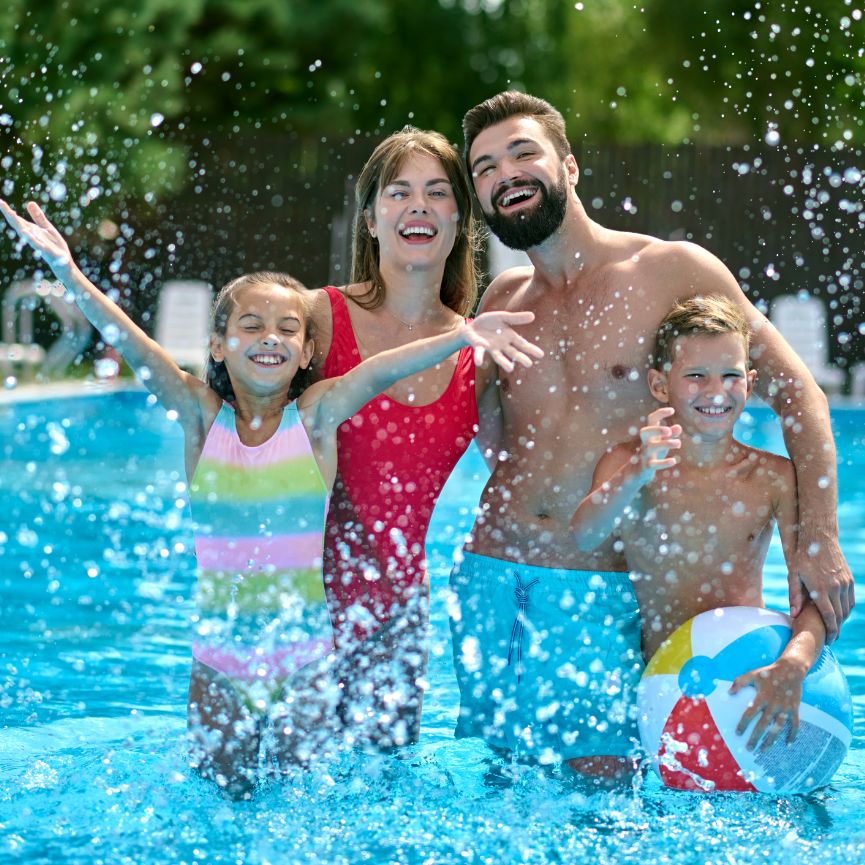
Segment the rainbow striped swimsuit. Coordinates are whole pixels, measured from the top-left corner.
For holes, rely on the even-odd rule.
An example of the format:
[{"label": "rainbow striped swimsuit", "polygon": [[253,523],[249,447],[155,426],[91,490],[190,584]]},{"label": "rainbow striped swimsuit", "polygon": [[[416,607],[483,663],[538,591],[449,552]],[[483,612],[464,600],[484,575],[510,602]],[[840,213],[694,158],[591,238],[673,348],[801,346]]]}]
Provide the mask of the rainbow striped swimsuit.
[{"label": "rainbow striped swimsuit", "polygon": [[327,655],[332,650],[332,631],[325,601],[322,568],[323,532],[329,492],[316,462],[308,437],[294,402],[285,407],[278,431],[264,444],[250,448],[239,441],[234,408],[225,402],[209,431],[190,486],[198,576],[197,590],[199,613],[192,657],[229,678],[250,709],[262,711],[281,694],[285,680],[300,668]]}]

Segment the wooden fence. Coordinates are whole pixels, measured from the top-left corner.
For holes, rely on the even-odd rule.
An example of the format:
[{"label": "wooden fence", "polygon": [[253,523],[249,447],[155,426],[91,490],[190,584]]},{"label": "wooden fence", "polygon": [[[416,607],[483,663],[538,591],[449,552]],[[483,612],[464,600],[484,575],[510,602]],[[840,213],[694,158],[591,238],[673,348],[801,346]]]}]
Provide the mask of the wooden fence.
[{"label": "wooden fence", "polygon": [[[582,172],[577,190],[591,217],[610,227],[652,234],[665,239],[689,239],[711,250],[729,266],[753,301],[766,307],[776,295],[805,291],[822,299],[828,308],[832,361],[844,367],[865,358],[864,316],[862,302],[865,221],[861,176],[852,155],[770,148],[625,145],[610,146],[581,143],[574,148]],[[204,278],[217,287],[241,272],[256,269],[285,269],[310,286],[348,281],[353,181],[376,141],[373,136],[338,143],[264,136],[201,142],[192,148],[196,174],[180,194],[155,206],[130,202],[125,220],[134,232],[119,261],[134,288],[126,304],[146,320],[159,282],[180,278]],[[0,274],[7,285],[22,272],[20,262],[13,261],[7,243],[0,250]],[[78,237],[79,246],[89,247],[93,259],[107,265],[113,247]]]}]

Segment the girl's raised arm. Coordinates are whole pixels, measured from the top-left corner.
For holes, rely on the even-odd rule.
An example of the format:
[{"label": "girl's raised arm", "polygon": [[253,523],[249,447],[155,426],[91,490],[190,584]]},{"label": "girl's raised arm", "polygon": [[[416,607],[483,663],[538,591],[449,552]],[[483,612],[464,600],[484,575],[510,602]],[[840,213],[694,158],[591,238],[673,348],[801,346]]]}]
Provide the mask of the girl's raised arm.
[{"label": "girl's raised arm", "polygon": [[535,318],[532,312],[493,311],[485,313],[447,333],[416,341],[401,347],[382,352],[366,360],[342,376],[317,383],[307,390],[297,404],[302,408],[314,406],[316,431],[326,434],[360,409],[370,400],[402,378],[435,365],[466,345],[473,345],[476,364],[481,365],[486,353],[506,371],[512,371],[516,363],[528,367],[544,354],[541,349],[515,332],[511,327],[530,323]]},{"label": "girl's raised arm", "polygon": [[34,222],[22,218],[4,201],[0,200],[0,210],[19,237],[36,250],[73,297],[77,305],[106,341],[112,343],[147,388],[158,398],[165,408],[176,410],[182,425],[200,426],[202,400],[209,389],[204,383],[179,368],[170,356],[82,273],[73,260],[67,242],[35,202],[28,202],[27,209]]}]

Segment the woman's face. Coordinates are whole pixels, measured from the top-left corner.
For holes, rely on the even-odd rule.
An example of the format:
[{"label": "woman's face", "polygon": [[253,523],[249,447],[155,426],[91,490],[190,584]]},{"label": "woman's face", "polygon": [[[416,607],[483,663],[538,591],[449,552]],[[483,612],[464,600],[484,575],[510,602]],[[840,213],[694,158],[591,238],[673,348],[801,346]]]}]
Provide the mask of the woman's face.
[{"label": "woman's face", "polygon": [[416,154],[407,159],[393,180],[381,189],[375,197],[372,208],[365,211],[369,231],[378,239],[380,266],[409,270],[416,270],[442,267],[453,248],[459,225],[459,214],[455,195],[444,168],[438,160],[426,154]]}]

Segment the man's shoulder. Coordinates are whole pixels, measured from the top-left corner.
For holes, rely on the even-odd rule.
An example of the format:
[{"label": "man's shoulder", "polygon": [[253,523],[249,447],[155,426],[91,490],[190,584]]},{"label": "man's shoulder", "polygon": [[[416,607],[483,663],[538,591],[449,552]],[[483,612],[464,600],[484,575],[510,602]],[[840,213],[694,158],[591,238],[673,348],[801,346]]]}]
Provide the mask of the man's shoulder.
[{"label": "man's shoulder", "polygon": [[534,266],[520,266],[507,269],[495,277],[484,291],[478,311],[490,309],[504,308],[515,293],[524,288],[530,283],[534,274]]},{"label": "man's shoulder", "polygon": [[712,253],[697,244],[687,241],[667,241],[644,235],[630,235],[627,241],[623,243],[617,265],[628,278],[638,278],[643,285],[665,290],[671,298],[687,296],[703,291],[728,294],[737,287],[734,277],[722,262]]},{"label": "man's shoulder", "polygon": [[654,266],[664,267],[677,266],[706,267],[720,264],[720,260],[712,253],[695,243],[681,240],[669,241],[654,237],[643,235],[631,235],[633,239],[629,245],[635,250],[631,258],[634,262],[647,266]]}]

